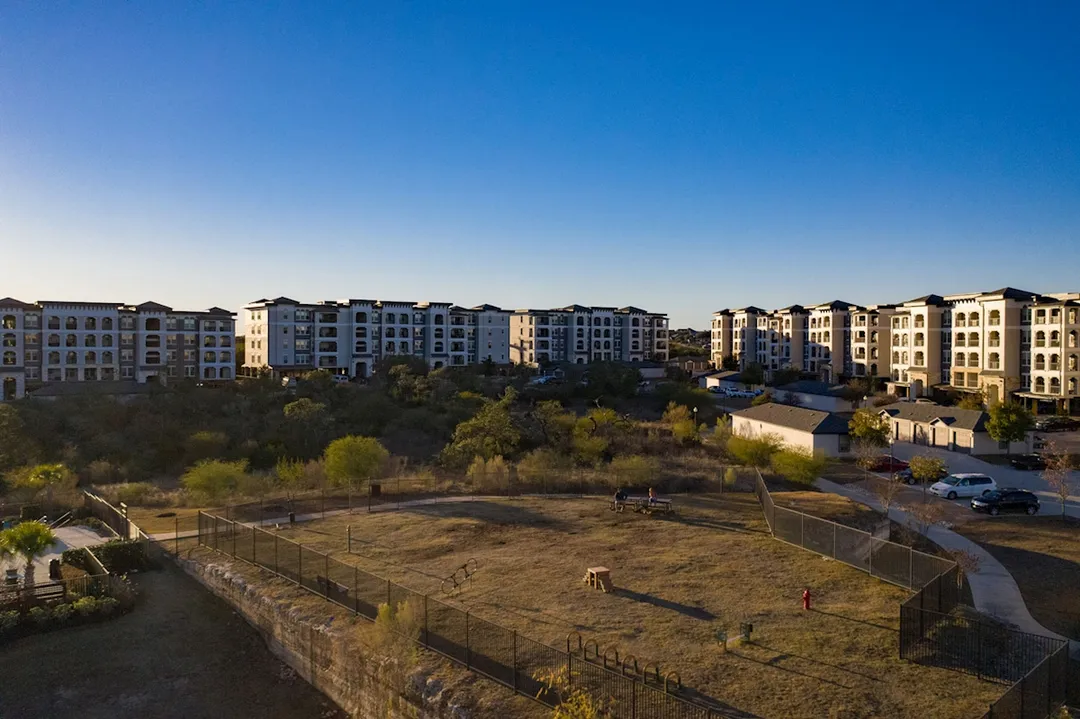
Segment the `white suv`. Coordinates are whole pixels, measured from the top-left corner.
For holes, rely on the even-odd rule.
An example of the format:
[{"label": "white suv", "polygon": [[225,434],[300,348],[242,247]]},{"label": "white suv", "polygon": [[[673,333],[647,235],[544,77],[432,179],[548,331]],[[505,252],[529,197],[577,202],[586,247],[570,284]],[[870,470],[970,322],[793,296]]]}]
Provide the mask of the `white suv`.
[{"label": "white suv", "polygon": [[985,474],[971,473],[950,474],[929,488],[929,493],[952,500],[961,497],[972,497],[985,495],[997,488],[995,480]]}]

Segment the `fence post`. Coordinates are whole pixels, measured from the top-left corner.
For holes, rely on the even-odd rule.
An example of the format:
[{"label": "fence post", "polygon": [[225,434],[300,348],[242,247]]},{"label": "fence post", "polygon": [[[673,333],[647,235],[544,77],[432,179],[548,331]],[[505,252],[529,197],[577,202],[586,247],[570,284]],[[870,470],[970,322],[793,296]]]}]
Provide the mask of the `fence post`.
[{"label": "fence post", "polygon": [[805,543],[804,539],[805,533],[805,517],[806,515],[800,512],[800,547],[805,547]]},{"label": "fence post", "polygon": [[874,538],[872,532],[869,535],[869,549],[868,558],[869,566],[868,573],[873,577],[873,550],[874,546],[873,544]]},{"label": "fence post", "polygon": [[568,653],[567,656],[567,681],[568,687],[573,687],[573,672],[572,667],[573,655]]},{"label": "fence post", "polygon": [[325,595],[328,602],[329,600],[330,585],[329,568],[329,556],[327,552],[324,556],[325,588]]},{"label": "fence post", "polygon": [[235,559],[236,555],[237,526],[235,522],[233,522],[231,527],[232,531],[232,536],[233,544],[232,555]]},{"label": "fence post", "polygon": [[426,646],[430,646],[429,624],[428,615],[428,595],[424,593],[424,643]]},{"label": "fence post", "polygon": [[256,529],[252,526],[252,562],[258,566],[256,547]]},{"label": "fence post", "polygon": [[302,546],[297,542],[298,554],[298,576],[297,583],[303,587],[302,561]]},{"label": "fence post", "polygon": [[351,525],[347,525],[347,553],[351,553]]},{"label": "fence post", "polygon": [[908,549],[909,555],[909,589],[914,590],[913,577],[913,560],[914,552],[910,548]]},{"label": "fence post", "polygon": [[471,669],[470,662],[471,664],[471,649],[470,651],[471,643],[469,621],[469,613],[468,610],[465,614],[466,634],[466,665],[467,669]]},{"label": "fence post", "polygon": [[174,518],[174,553],[179,557],[179,520],[178,516]]},{"label": "fence post", "polygon": [[[517,635],[516,631],[512,631],[512,657],[513,679],[513,688],[516,692],[518,689],[517,649]],[[426,595],[425,600],[426,602]]]},{"label": "fence post", "polygon": [[833,522],[833,539],[832,558],[835,560],[837,556],[836,545],[837,547],[837,524]]},{"label": "fence post", "polygon": [[637,683],[633,682],[631,685],[632,690],[631,693],[631,719],[636,719],[636,715]]},{"label": "fence post", "polygon": [[275,573],[280,574],[278,558],[278,536],[276,533],[274,536],[274,563]]}]

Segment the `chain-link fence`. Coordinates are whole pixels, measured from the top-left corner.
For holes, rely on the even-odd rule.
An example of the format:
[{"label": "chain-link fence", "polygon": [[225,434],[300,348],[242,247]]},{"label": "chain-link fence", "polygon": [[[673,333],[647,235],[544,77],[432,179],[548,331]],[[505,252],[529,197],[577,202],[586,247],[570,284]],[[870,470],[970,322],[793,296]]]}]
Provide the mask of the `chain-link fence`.
[{"label": "chain-link fence", "polygon": [[557,704],[556,686],[562,681],[571,688],[583,688],[602,702],[613,719],[719,719],[723,714],[691,702],[666,689],[646,683],[646,674],[614,670],[522,636],[517,632],[355,567],[260,528],[200,512],[198,516],[198,544],[266,569],[362,617],[374,620],[382,603],[396,608],[406,602],[418,618],[419,630],[416,639],[422,645],[521,694],[550,705]]}]

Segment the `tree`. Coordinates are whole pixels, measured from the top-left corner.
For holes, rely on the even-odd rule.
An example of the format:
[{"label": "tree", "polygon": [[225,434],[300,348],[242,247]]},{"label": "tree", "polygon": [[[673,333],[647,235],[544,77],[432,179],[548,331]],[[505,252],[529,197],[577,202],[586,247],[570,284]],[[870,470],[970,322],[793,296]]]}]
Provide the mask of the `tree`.
[{"label": "tree", "polygon": [[781,392],[779,395],[779,403],[789,406],[799,407],[803,404],[798,393],[792,392]]},{"label": "tree", "polygon": [[389,453],[376,438],[350,435],[332,441],[326,448],[323,459],[327,479],[334,485],[346,487],[351,490],[356,488],[365,481],[369,481],[379,476],[389,458]]},{"label": "tree", "polygon": [[876,463],[880,454],[880,447],[876,445],[871,441],[856,439],[854,443],[853,450],[856,460],[856,465],[863,469],[867,480],[869,480],[869,473],[871,469]]},{"label": "tree", "polygon": [[697,444],[700,440],[700,431],[695,419],[691,415],[691,410],[685,406],[671,401],[667,406],[661,421],[669,426],[675,439],[681,444]]},{"label": "tree", "polygon": [[722,450],[726,450],[728,442],[732,435],[731,419],[729,415],[722,415],[717,417],[713,433],[704,435],[704,443],[708,446]]},{"label": "tree", "polygon": [[989,418],[986,424],[987,434],[996,441],[1006,443],[1006,455],[1010,453],[1011,443],[1025,441],[1027,433],[1033,429],[1035,420],[1031,412],[1019,403],[1013,402],[1001,402],[989,407]]},{"label": "tree", "polygon": [[220,499],[235,491],[243,480],[246,473],[247,465],[246,459],[233,462],[209,459],[200,461],[185,471],[181,478],[181,483],[188,492],[212,501]]},{"label": "tree", "polygon": [[747,388],[751,388],[752,386],[764,384],[765,378],[764,369],[761,364],[755,362],[751,362],[740,372],[740,379]]},{"label": "tree", "polygon": [[739,361],[734,356],[729,354],[723,357],[719,368],[725,371],[738,371],[739,367]]},{"label": "tree", "polygon": [[888,418],[871,409],[865,408],[856,411],[849,423],[849,434],[856,440],[878,448],[887,446],[890,434],[890,423]]},{"label": "tree", "polygon": [[222,457],[228,442],[228,438],[224,432],[204,431],[192,433],[185,442],[185,447],[189,463],[203,459]]},{"label": "tree", "polygon": [[589,411],[586,416],[578,419],[575,424],[572,443],[574,457],[580,464],[595,465],[610,459],[619,451],[624,449],[633,427],[632,423],[609,408],[598,408]]},{"label": "tree", "polygon": [[458,424],[454,431],[452,441],[442,450],[442,461],[451,466],[465,468],[477,456],[487,459],[497,456],[511,457],[517,450],[522,436],[514,423],[509,410],[511,404],[516,396],[516,392],[511,388],[507,389],[498,401],[487,401],[472,418]]},{"label": "tree", "polygon": [[585,395],[590,398],[606,397],[611,398],[628,398],[633,397],[637,394],[638,386],[642,379],[640,371],[634,367],[614,362],[594,362],[588,368],[588,382],[585,389]]},{"label": "tree", "polygon": [[909,463],[909,468],[914,479],[921,484],[925,495],[927,485],[940,479],[946,475],[947,471],[944,461],[938,457],[922,455],[912,457]]},{"label": "tree", "polygon": [[966,550],[951,550],[950,554],[958,566],[957,579],[957,588],[962,590],[963,586],[964,578],[977,573],[981,564],[981,556],[973,552]]},{"label": "tree", "polygon": [[792,367],[787,367],[772,371],[772,385],[776,387],[781,387],[799,380],[801,376],[801,371]]},{"label": "tree", "polygon": [[275,485],[285,492],[286,498],[291,504],[297,492],[305,486],[305,480],[308,476],[305,470],[305,463],[300,460],[282,458],[277,461],[272,472],[272,477]]},{"label": "tree", "polygon": [[965,393],[956,404],[956,408],[971,410],[983,410],[985,401],[982,391]]},{"label": "tree", "polygon": [[727,450],[735,460],[743,464],[761,469],[769,466],[771,456],[780,449],[781,443],[778,437],[771,435],[763,435],[757,438],[732,435],[728,441]]},{"label": "tree", "polygon": [[759,406],[765,404],[772,403],[774,400],[773,392],[769,390],[753,398],[751,402],[751,406]]},{"label": "tree", "polygon": [[15,408],[9,404],[0,404],[0,474],[27,461],[33,453],[31,449],[32,441],[27,433],[25,424]]},{"label": "tree", "polygon": [[1061,503],[1062,519],[1066,519],[1066,503],[1073,490],[1071,475],[1073,464],[1072,458],[1065,448],[1056,441],[1049,441],[1041,454],[1046,464],[1042,474],[1043,478],[1054,492],[1058,495]]},{"label": "tree", "polygon": [[531,415],[539,427],[545,445],[560,450],[569,450],[576,418],[571,412],[566,411],[558,401],[554,400],[540,401],[532,411]]},{"label": "tree", "polygon": [[19,524],[0,533],[0,545],[3,553],[18,556],[26,562],[24,585],[29,586],[34,584],[34,560],[48,551],[56,541],[56,537],[50,528],[41,522],[33,521],[28,521]]},{"label": "tree", "polygon": [[800,448],[791,447],[777,451],[770,456],[770,464],[774,472],[797,484],[811,485],[820,476],[827,462],[823,455],[816,455]]},{"label": "tree", "polygon": [[861,402],[868,396],[870,387],[866,381],[856,378],[849,381],[841,390],[841,397],[846,401],[851,403],[853,407],[858,407]]},{"label": "tree", "polygon": [[922,501],[904,507],[904,509],[914,520],[920,533],[924,535],[928,534],[930,528],[943,521],[945,515],[945,511],[941,503],[936,501]]},{"label": "tree", "polygon": [[547,486],[559,485],[566,476],[570,474],[573,468],[572,460],[567,454],[547,448],[542,448],[533,451],[524,456],[517,465],[518,477],[523,481],[532,485],[539,485],[546,490]]},{"label": "tree", "polygon": [[883,513],[887,519],[890,509],[894,504],[902,488],[902,484],[895,480],[889,479],[874,483],[874,492],[880,503],[882,505]]},{"label": "tree", "polygon": [[54,463],[34,466],[9,474],[9,482],[13,488],[26,490],[35,495],[44,494],[47,502],[51,504],[57,492],[66,493],[74,489],[78,480],[77,476],[63,464]]},{"label": "tree", "polygon": [[490,493],[507,491],[509,486],[510,468],[501,455],[486,459],[477,455],[466,471],[466,475],[480,491]]},{"label": "tree", "polygon": [[308,458],[315,456],[322,444],[324,434],[330,423],[330,417],[328,413],[326,404],[304,397],[287,404],[282,408],[294,452],[289,452]]},{"label": "tree", "polygon": [[638,455],[629,455],[613,458],[610,467],[612,473],[616,475],[620,484],[635,487],[646,487],[651,486],[659,475],[660,468],[659,463],[655,458]]}]

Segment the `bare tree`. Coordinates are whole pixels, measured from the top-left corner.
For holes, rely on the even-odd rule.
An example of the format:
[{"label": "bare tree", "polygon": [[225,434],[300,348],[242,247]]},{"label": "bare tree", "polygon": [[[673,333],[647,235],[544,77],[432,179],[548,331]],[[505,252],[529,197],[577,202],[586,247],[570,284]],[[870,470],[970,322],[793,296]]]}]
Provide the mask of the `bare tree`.
[{"label": "bare tree", "polygon": [[902,484],[898,481],[894,479],[874,481],[874,492],[882,506],[885,517],[888,518],[889,509],[893,506],[897,499],[902,488]]},{"label": "bare tree", "polygon": [[856,465],[863,469],[867,479],[869,479],[869,472],[871,467],[873,467],[880,454],[879,446],[872,442],[860,439],[854,442],[853,453],[856,458]]},{"label": "bare tree", "polygon": [[957,576],[957,588],[962,590],[965,577],[977,573],[980,567],[981,561],[981,556],[967,550],[955,550],[950,552],[959,569]]},{"label": "bare tree", "polygon": [[1046,465],[1042,473],[1043,478],[1060,499],[1062,519],[1066,518],[1066,503],[1073,490],[1071,475],[1073,467],[1073,461],[1071,456],[1064,447],[1055,440],[1050,440],[1041,453]]},{"label": "bare tree", "polygon": [[945,515],[945,510],[939,502],[933,501],[925,501],[907,505],[904,509],[915,521],[921,534],[926,535],[931,527],[942,522]]}]

